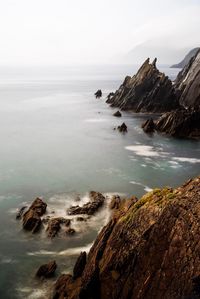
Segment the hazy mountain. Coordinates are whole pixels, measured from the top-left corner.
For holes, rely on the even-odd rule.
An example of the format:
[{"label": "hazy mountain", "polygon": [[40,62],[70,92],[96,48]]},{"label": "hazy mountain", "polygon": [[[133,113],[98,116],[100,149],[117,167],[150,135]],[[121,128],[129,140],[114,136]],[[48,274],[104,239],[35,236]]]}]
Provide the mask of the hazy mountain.
[{"label": "hazy mountain", "polygon": [[188,48],[175,48],[171,46],[166,47],[166,42],[164,43],[163,44],[161,40],[160,44],[152,42],[146,42],[135,47],[126,54],[124,55],[123,60],[126,63],[139,64],[143,62],[147,57],[153,58],[157,57],[159,65],[160,64],[168,64],[170,65],[180,60],[180,57],[184,57],[188,52]]},{"label": "hazy mountain", "polygon": [[197,48],[192,49],[184,58],[180,63],[172,65],[171,68],[184,68],[189,62],[192,57],[194,57],[199,50],[200,49],[199,47],[195,47]]}]

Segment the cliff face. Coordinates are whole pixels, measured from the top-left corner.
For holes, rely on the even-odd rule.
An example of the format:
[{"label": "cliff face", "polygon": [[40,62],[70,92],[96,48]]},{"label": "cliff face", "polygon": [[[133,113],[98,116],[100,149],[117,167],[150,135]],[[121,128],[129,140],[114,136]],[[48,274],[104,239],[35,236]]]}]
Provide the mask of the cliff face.
[{"label": "cliff face", "polygon": [[192,49],[185,57],[180,63],[172,65],[171,68],[183,68],[190,62],[191,58],[193,58],[197,53],[200,49],[199,47]]},{"label": "cliff face", "polygon": [[147,59],[136,74],[132,77],[126,77],[123,83],[120,87],[115,93],[108,97],[107,103],[114,107],[118,107],[124,110],[132,110],[136,112],[163,112],[170,111],[177,108],[179,105],[176,97],[176,93],[171,81],[169,79],[164,73],[159,72],[156,66],[156,58],[151,64],[148,59]]},{"label": "cliff face", "polygon": [[180,96],[179,95],[179,100],[180,104],[186,107],[198,107],[200,104],[200,49],[197,53],[191,60],[178,75],[176,80],[175,85],[179,92]]},{"label": "cliff face", "polygon": [[186,109],[181,109],[167,113],[163,114],[154,124],[154,129],[155,129],[160,132],[164,133],[171,136],[182,138],[188,138],[199,139],[200,137],[200,110]]},{"label": "cliff face", "polygon": [[103,228],[96,240],[89,253],[85,267],[82,273],[81,277],[75,279],[69,275],[62,275],[58,280],[55,286],[54,299],[58,298],[81,299],[146,299],[199,298],[200,294],[200,244],[199,240],[200,228],[200,177],[189,181],[181,187],[173,190],[170,188],[156,189],[144,196],[138,201],[134,198],[122,202],[119,210],[113,214],[111,221]]}]

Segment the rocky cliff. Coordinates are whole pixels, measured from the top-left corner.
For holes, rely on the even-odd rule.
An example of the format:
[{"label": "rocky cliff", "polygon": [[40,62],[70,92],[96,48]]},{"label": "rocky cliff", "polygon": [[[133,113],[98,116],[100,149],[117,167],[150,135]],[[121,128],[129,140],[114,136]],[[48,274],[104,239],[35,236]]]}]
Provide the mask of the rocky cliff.
[{"label": "rocky cliff", "polygon": [[186,107],[199,107],[200,103],[200,49],[197,53],[184,68],[178,75],[176,80],[175,83],[176,89],[178,90],[179,96],[179,100],[180,104]]},{"label": "rocky cliff", "polygon": [[170,111],[177,108],[179,106],[176,95],[176,92],[172,83],[169,78],[159,71],[156,66],[156,58],[151,64],[148,58],[138,71],[137,74],[132,77],[127,76],[123,83],[115,93],[108,96],[107,103],[114,107],[118,107],[124,110],[132,110],[136,112],[163,112]]},{"label": "rocky cliff", "polygon": [[199,47],[192,49],[184,58],[180,63],[172,65],[171,68],[182,68],[180,69],[184,68],[190,61],[192,57],[193,58],[197,53],[200,49]]},{"label": "rocky cliff", "polygon": [[[139,200],[134,197],[121,202],[119,209],[114,211],[111,221],[101,230],[88,255],[86,263],[81,263],[82,267],[78,277],[63,274],[56,282],[53,299],[62,299],[66,298],[71,299],[137,299],[173,299],[194,299],[200,297],[200,244],[199,240],[200,230],[200,177],[189,181],[179,188],[175,189],[168,188],[156,189],[145,195]],[[80,255],[78,265],[82,259]]]}]

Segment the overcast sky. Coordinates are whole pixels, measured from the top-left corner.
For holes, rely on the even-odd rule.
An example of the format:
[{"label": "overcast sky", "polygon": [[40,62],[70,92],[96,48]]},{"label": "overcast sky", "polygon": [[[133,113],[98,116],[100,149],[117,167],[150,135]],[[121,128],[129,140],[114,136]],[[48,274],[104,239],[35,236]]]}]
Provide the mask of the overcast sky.
[{"label": "overcast sky", "polygon": [[200,17],[200,0],[194,0],[93,0],[0,0],[0,65],[33,65],[40,64],[49,65],[76,63],[108,63],[123,60],[124,55],[136,46],[145,44],[146,46],[151,45],[176,51],[188,49],[200,45],[199,39]]}]

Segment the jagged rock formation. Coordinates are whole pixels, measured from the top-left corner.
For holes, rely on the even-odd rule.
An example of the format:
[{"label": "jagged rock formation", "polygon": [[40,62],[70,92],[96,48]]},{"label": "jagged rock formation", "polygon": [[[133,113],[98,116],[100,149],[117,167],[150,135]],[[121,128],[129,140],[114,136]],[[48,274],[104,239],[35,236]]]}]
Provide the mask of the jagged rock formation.
[{"label": "jagged rock formation", "polygon": [[199,139],[200,137],[200,110],[191,110],[181,109],[183,110],[178,110],[164,114],[159,118],[155,124],[155,129],[160,132],[164,133],[171,136],[182,138],[188,138]]},{"label": "jagged rock formation", "polygon": [[183,68],[190,62],[191,58],[193,58],[197,53],[200,49],[199,47],[192,49],[185,57],[180,63],[172,65],[171,68]]},{"label": "jagged rock formation", "polygon": [[36,198],[28,210],[28,211],[23,214],[23,228],[26,230],[32,231],[32,233],[33,233],[37,232],[40,228],[42,223],[41,218],[41,217],[46,211],[47,204],[44,202],[43,202],[41,198]]},{"label": "jagged rock formation", "polygon": [[110,94],[106,102],[113,107],[118,107],[123,110],[132,110],[136,112],[163,112],[170,111],[176,109],[179,105],[176,96],[176,92],[172,83],[167,76],[163,73],[159,72],[156,66],[156,58],[151,64],[149,59],[149,57],[141,67],[137,73],[137,74],[132,77],[127,76],[123,83],[120,87],[114,94]]},{"label": "jagged rock formation", "polygon": [[120,209],[116,211],[110,221],[102,230],[98,236],[89,253],[85,267],[81,276],[75,279],[70,275],[62,275],[55,284],[54,299],[61,299],[65,298],[70,299],[121,299],[170,299],[174,298],[179,299],[195,299],[200,297],[200,244],[199,240],[200,228],[200,177],[189,181],[181,187],[174,190],[170,188],[156,189],[145,195],[139,200],[132,199],[122,202]]},{"label": "jagged rock formation", "polygon": [[199,107],[200,103],[200,49],[197,53],[190,61],[180,73],[179,73],[175,82],[175,85],[179,92],[179,103],[185,107]]}]

